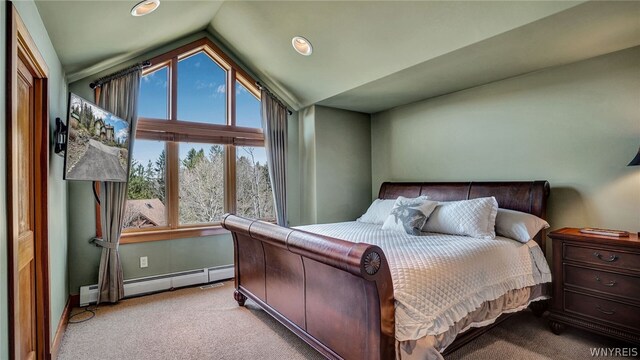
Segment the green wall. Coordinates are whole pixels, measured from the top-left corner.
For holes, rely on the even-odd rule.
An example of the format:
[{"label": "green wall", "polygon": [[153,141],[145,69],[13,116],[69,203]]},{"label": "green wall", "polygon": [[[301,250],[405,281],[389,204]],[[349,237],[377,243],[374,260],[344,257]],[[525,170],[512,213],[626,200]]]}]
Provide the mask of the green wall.
[{"label": "green wall", "polygon": [[328,223],[354,220],[365,212],[371,202],[370,194],[371,190],[371,137],[370,116],[366,114],[320,106],[316,106],[316,162],[318,175],[316,180],[317,192],[317,223]]},{"label": "green wall", "polygon": [[301,224],[327,223],[353,220],[362,214],[371,203],[371,140],[370,115],[315,105],[301,111],[301,120],[299,124],[300,190]]},{"label": "green wall", "polygon": [[300,224],[312,224],[317,222],[317,213],[316,208],[317,204],[316,197],[316,154],[315,105],[304,109],[299,112],[299,150],[300,206]]},{"label": "green wall", "polygon": [[[68,297],[67,264],[67,197],[67,185],[62,179],[63,159],[54,154],[51,146],[49,165],[49,195],[48,199],[49,213],[49,249],[50,283],[50,301],[51,312],[50,326],[53,338]],[[63,117],[66,112],[66,83],[65,74],[33,1],[19,1],[14,4],[43,57],[49,69],[49,101],[50,137],[53,131],[56,117]],[[7,300],[6,296],[7,286],[6,271],[2,271],[0,281],[0,358],[6,358],[8,349]],[[6,269],[6,219],[4,215],[0,220],[0,268]],[[0,186],[3,190],[0,194],[0,213],[5,214],[6,199],[5,194],[6,158],[0,157]],[[3,100],[0,110],[0,128],[5,129],[5,75],[4,70],[1,75],[0,86],[0,96]],[[5,37],[3,32],[0,41],[2,69],[5,69]],[[0,5],[0,23],[6,24],[5,1]],[[4,149],[6,145],[4,136],[0,136],[0,148]]]},{"label": "green wall", "polygon": [[287,144],[288,148],[287,167],[287,202],[288,226],[295,226],[301,224],[301,213],[300,200],[301,184],[299,175],[300,171],[299,130],[299,122],[300,112],[294,112],[289,116],[288,123],[288,140]]},{"label": "green wall", "polygon": [[372,115],[372,197],[376,196],[379,185],[384,181],[525,180],[548,179],[552,187],[547,216],[553,229],[568,226],[595,226],[640,231],[640,168],[626,166],[636,153],[640,142],[640,46],[588,60],[544,70],[388,110]]}]

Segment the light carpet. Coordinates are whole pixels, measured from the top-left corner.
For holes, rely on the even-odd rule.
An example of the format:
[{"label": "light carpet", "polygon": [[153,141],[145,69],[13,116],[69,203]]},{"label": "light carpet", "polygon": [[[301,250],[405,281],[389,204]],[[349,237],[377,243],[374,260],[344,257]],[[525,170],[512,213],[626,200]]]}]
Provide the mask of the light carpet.
[{"label": "light carpet", "polygon": [[[239,307],[232,297],[233,287],[232,281],[204,289],[195,287],[124,300],[116,305],[102,305],[97,309],[95,317],[85,322],[69,325],[63,339],[59,355],[59,360],[94,359],[252,359],[323,359],[322,356],[254,304],[247,300],[247,307]],[[556,336],[549,331],[544,319],[536,318],[530,312],[526,311],[512,317],[470,344],[450,355],[448,359],[494,360],[499,359],[581,359],[591,357],[589,348],[630,346],[575,329],[568,328],[562,336]],[[82,319],[86,313],[73,318],[74,322]],[[75,308],[73,314],[82,310]]]}]

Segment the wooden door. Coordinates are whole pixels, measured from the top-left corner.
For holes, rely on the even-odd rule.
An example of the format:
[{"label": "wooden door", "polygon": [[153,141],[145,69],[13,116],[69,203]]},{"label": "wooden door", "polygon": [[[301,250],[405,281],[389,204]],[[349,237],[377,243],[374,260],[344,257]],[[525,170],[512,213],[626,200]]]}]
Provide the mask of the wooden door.
[{"label": "wooden door", "polygon": [[17,294],[14,294],[15,310],[18,319],[16,333],[16,359],[35,359],[36,349],[36,282],[35,249],[35,233],[34,168],[35,164],[34,153],[35,94],[34,89],[34,76],[22,60],[18,59],[16,83],[17,93],[17,115],[15,129],[17,137],[14,168],[15,174],[19,180],[14,186],[14,195],[18,203],[18,207],[16,215],[17,225],[14,242],[17,246],[17,275],[18,279]]},{"label": "wooden door", "polygon": [[7,1],[7,21],[9,25],[7,35],[7,88],[6,117],[7,131],[0,132],[7,140],[6,156],[7,162],[7,189],[8,251],[9,349],[10,359],[51,359],[48,256],[48,208],[47,204],[49,164],[48,71],[46,64],[13,5]]}]

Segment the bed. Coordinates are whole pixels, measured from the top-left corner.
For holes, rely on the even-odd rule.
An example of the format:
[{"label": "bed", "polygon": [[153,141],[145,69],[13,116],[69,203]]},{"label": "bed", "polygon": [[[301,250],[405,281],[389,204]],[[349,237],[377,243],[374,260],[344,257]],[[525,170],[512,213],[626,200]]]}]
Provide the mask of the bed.
[{"label": "bed", "polygon": [[[226,214],[222,226],[232,232],[234,243],[236,300],[242,307],[248,297],[305,341],[329,359],[438,359],[472,340],[513,313],[530,305],[537,314],[544,310],[550,278],[544,257],[545,235],[542,230],[527,244],[517,244],[512,240],[497,238],[492,242],[471,238],[443,238],[444,235],[430,234],[423,238],[410,236],[389,239],[388,232],[370,224],[344,223],[306,226],[294,229]],[[494,196],[500,207],[532,214],[545,219],[549,185],[546,181],[523,182],[383,183],[379,192],[380,199],[426,195],[432,200],[450,201]],[[471,293],[465,303],[455,304],[449,300],[460,296],[455,292],[472,285],[461,276],[427,278],[430,272],[415,273],[411,278],[420,280],[422,285],[403,286],[398,280],[407,274],[407,263],[432,263],[436,266],[460,266],[474,258],[479,259],[487,256],[464,252],[464,247],[476,241],[478,251],[490,254],[513,252],[523,260],[509,265],[522,270],[522,277],[515,276],[510,289],[496,286],[481,289],[488,294],[487,302]],[[414,248],[425,241],[432,245],[425,259],[413,256]],[[434,318],[429,310],[441,302],[447,300],[447,311]],[[440,255],[435,249],[444,247]],[[416,301],[414,293],[421,294]],[[490,261],[483,265],[491,268]],[[466,260],[458,256],[469,256]]]}]

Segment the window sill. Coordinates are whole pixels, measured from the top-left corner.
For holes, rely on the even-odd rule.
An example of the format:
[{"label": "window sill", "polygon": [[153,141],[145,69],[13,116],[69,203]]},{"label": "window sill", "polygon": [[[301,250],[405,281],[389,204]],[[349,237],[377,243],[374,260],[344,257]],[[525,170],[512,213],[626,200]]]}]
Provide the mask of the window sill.
[{"label": "window sill", "polygon": [[230,232],[219,225],[212,226],[191,228],[169,229],[153,230],[141,231],[135,231],[123,232],[121,236],[120,243],[122,245],[127,244],[178,239],[188,238],[201,237],[225,234],[229,234]]}]

